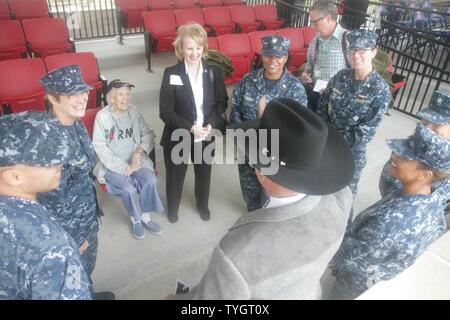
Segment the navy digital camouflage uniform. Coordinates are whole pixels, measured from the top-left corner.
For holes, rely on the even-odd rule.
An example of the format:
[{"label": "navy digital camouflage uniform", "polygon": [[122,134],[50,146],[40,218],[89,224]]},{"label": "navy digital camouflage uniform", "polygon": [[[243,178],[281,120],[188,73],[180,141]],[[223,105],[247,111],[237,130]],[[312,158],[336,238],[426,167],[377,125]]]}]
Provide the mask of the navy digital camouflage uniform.
[{"label": "navy digital camouflage uniform", "polygon": [[[329,82],[321,97],[318,109],[317,114],[327,121],[330,121],[334,126],[344,137],[349,144],[355,161],[355,176],[349,187],[356,196],[358,182],[360,178],[362,171],[366,164],[366,146],[372,140],[379,125],[391,101],[391,94],[388,85],[379,73],[374,69],[363,81],[355,80],[355,71],[352,69],[345,69],[338,72]],[[376,45],[376,35],[374,32],[365,30],[355,30],[348,33],[347,38],[349,42],[349,49],[354,48],[374,48]]]},{"label": "navy digital camouflage uniform", "polygon": [[[74,152],[73,156],[62,164],[61,183],[57,189],[47,193],[38,195],[38,201],[48,209],[66,231],[71,235],[79,248],[86,239],[89,243],[88,249],[81,254],[82,263],[88,275],[92,274],[96,261],[98,241],[97,235],[99,228],[99,209],[96,196],[94,177],[92,173],[95,165],[95,156],[89,135],[81,120],[76,120],[74,124],[75,137],[71,134],[65,126],[51,113],[47,113],[47,119],[56,129],[55,134],[71,142],[71,147]],[[69,94],[89,90],[91,87],[84,83],[78,66],[72,65],[51,72],[40,80],[47,92],[54,92],[60,94]]]},{"label": "navy digital camouflage uniform", "polygon": [[[307,98],[305,90],[302,83],[285,69],[281,78],[269,88],[266,85],[266,81],[264,78],[264,68],[246,74],[242,79],[239,84],[234,87],[232,99],[232,109],[230,117],[231,124],[249,120],[253,120],[257,118],[257,106],[261,97],[265,95],[267,103],[276,98],[289,98],[298,102],[302,105],[307,106]],[[264,193],[256,177],[254,169],[247,163],[238,165],[241,189],[248,211],[252,211],[261,208],[267,198]],[[262,54],[266,56],[287,56],[290,42],[287,38],[279,36],[267,36],[262,39]]]},{"label": "navy digital camouflage uniform", "polygon": [[[73,240],[42,205],[35,201],[0,194],[0,299],[91,299],[90,284],[88,277],[82,266],[77,247]],[[67,158],[71,156],[70,144],[59,136],[50,139],[53,128],[46,120],[45,113],[31,112],[25,112],[0,117],[0,168],[20,164],[31,166],[52,166],[61,164]]]},{"label": "navy digital camouflage uniform", "polygon": [[[426,120],[434,124],[443,125],[450,125],[450,92],[442,90],[437,90],[432,96],[430,105],[426,108],[420,111],[417,115],[421,118]],[[379,190],[382,197],[383,197],[393,192],[397,192],[401,190],[402,186],[399,180],[389,175],[390,159],[384,166],[380,177],[379,186]],[[450,196],[450,179],[447,179],[436,184],[436,189],[439,189],[442,194],[444,199],[443,206],[446,206],[446,203]]]},{"label": "navy digital camouflage uniform", "polygon": [[[349,298],[355,298],[380,280],[388,280],[394,277],[413,264],[416,259],[427,247],[447,230],[446,222],[442,209],[442,195],[436,190],[429,195],[407,194],[401,192],[391,193],[358,215],[352,225],[350,233],[345,236],[341,247],[334,260],[333,273],[338,277],[333,292],[334,297]],[[389,146],[393,152],[404,158],[418,160],[438,170],[450,172],[450,155],[441,149],[448,148],[449,143],[428,128],[420,126],[414,135],[404,140],[397,139],[388,141]]]}]

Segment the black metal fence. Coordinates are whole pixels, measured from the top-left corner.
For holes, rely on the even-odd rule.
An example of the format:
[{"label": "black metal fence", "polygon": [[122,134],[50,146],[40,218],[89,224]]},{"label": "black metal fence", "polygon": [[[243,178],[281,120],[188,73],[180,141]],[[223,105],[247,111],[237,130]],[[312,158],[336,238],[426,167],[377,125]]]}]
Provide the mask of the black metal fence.
[{"label": "black metal fence", "polygon": [[[450,55],[449,51],[450,37],[450,13],[443,12],[449,7],[443,7],[432,9],[415,8],[411,6],[384,4],[369,1],[366,12],[353,11],[351,16],[346,9],[339,17],[340,22],[351,28],[363,27],[375,30],[379,33],[379,44],[381,48],[391,54],[396,74],[405,78],[407,85],[400,89],[394,103],[395,109],[414,115],[427,104],[433,92],[442,87],[450,88]],[[144,31],[140,28],[128,29],[122,28],[117,11],[114,0],[48,0],[49,8],[53,16],[64,18],[67,22],[70,35],[76,40],[118,36],[140,33]],[[246,0],[249,5],[272,3],[277,5],[278,15],[286,19],[289,27],[302,27],[309,24],[309,8],[315,0]]]},{"label": "black metal fence", "polygon": [[88,39],[106,37],[112,37],[129,31],[119,29],[118,18],[114,0],[47,0],[49,9],[52,15],[56,17],[65,19],[71,37],[76,40]]},{"label": "black metal fence", "polygon": [[[339,14],[339,22],[348,28],[364,28],[375,30],[379,35],[378,43],[380,48],[391,55],[394,67],[395,78],[400,78],[406,81],[406,85],[401,88],[395,95],[394,108],[400,111],[414,116],[418,111],[427,106],[434,91],[443,88],[450,90],[450,13],[447,13],[448,7],[442,7],[435,9],[427,9],[379,3],[368,1],[367,9],[364,13],[353,10],[352,15],[347,14]],[[293,5],[281,0],[277,0],[278,12],[283,17],[290,18],[289,22],[290,26],[301,27],[308,24],[309,16],[309,7],[300,5]]]},{"label": "black metal fence", "polygon": [[[47,0],[50,11],[54,17],[62,18],[66,20],[70,36],[75,40],[80,40],[107,37],[119,36],[143,33],[143,28],[123,28],[117,8],[114,0]],[[273,0],[247,0],[246,3],[250,5],[272,3],[276,2]]]}]

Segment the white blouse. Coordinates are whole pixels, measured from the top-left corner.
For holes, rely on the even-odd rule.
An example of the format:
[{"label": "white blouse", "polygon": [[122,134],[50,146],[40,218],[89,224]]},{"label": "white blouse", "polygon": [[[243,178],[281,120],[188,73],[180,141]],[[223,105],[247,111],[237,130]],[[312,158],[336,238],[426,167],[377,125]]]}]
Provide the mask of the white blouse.
[{"label": "white blouse", "polygon": [[197,116],[196,125],[203,126],[204,117],[203,110],[203,67],[201,62],[200,67],[198,73],[196,77],[190,74],[188,70],[188,66],[185,60],[185,68],[192,88],[195,104]]}]

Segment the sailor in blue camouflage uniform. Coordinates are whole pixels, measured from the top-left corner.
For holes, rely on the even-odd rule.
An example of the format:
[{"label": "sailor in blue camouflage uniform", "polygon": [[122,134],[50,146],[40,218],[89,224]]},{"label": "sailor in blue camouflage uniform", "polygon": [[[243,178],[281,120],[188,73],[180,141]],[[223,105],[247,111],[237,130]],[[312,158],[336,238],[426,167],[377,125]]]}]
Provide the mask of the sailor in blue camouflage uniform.
[{"label": "sailor in blue camouflage uniform", "polygon": [[[432,96],[430,105],[426,108],[422,110],[417,114],[421,119],[421,123],[434,131],[446,140],[450,141],[450,92],[443,90],[437,90]],[[390,161],[388,161],[383,168],[379,183],[379,188],[381,196],[383,197],[393,192],[397,192],[401,190],[401,185],[400,181],[389,174]],[[447,201],[450,197],[450,179],[447,179],[439,183],[436,187],[440,189],[440,191],[443,195],[443,206],[446,206]]]},{"label": "sailor in blue camouflage uniform", "polygon": [[[302,83],[288,71],[285,67],[288,57],[288,52],[290,44],[290,40],[284,37],[276,35],[262,37],[262,58],[263,68],[254,71],[249,73],[243,77],[239,84],[234,87],[232,99],[232,109],[230,119],[231,124],[249,120],[253,120],[261,116],[267,103],[276,98],[289,98],[296,101],[302,105],[307,106],[307,98],[305,90]],[[247,164],[238,164],[241,188],[248,212],[261,208],[265,201],[267,200],[256,177],[254,169]]]},{"label": "sailor in blue camouflage uniform", "polygon": [[352,30],[346,35],[349,42],[348,56],[351,68],[342,70],[335,75],[329,82],[321,98],[317,112],[322,118],[332,123],[345,138],[351,148],[355,161],[355,175],[350,187],[355,197],[357,190],[357,186],[362,171],[366,164],[366,146],[372,139],[390,103],[391,95],[388,85],[382,77],[372,66],[372,61],[377,52],[376,46],[377,34],[371,30]]},{"label": "sailor in blue camouflage uniform", "polygon": [[61,174],[61,183],[56,190],[38,196],[38,201],[48,209],[66,231],[72,236],[80,250],[83,266],[88,275],[92,274],[96,262],[97,252],[100,209],[97,202],[94,179],[92,174],[95,163],[94,151],[87,131],[80,118],[84,116],[88,98],[89,90],[93,88],[85,83],[82,78],[81,71],[78,65],[72,65],[59,68],[49,73],[41,79],[41,83],[45,89],[47,102],[49,106],[48,121],[57,128],[56,135],[72,142],[71,148],[75,151],[73,157],[64,162]]},{"label": "sailor in blue camouflage uniform", "polygon": [[54,128],[48,124],[45,113],[37,112],[24,112],[0,117],[0,282],[0,299],[52,299],[91,299],[90,283],[81,263],[77,246],[73,240],[43,206],[36,201],[37,193],[50,191],[58,186],[60,179],[61,166],[71,154],[70,144],[60,136],[53,134]]},{"label": "sailor in blue camouflage uniform", "polygon": [[400,179],[402,186],[402,191],[398,193],[391,193],[358,215],[353,223],[350,233],[345,236],[340,250],[334,260],[333,273],[338,277],[332,294],[332,298],[352,299],[361,294],[370,287],[379,281],[391,279],[413,264],[416,259],[427,247],[447,230],[445,219],[442,211],[439,190],[434,189],[434,184],[450,176],[450,143],[425,126],[419,124],[415,134],[406,139],[400,139],[388,140],[388,145],[392,151],[390,174]]}]

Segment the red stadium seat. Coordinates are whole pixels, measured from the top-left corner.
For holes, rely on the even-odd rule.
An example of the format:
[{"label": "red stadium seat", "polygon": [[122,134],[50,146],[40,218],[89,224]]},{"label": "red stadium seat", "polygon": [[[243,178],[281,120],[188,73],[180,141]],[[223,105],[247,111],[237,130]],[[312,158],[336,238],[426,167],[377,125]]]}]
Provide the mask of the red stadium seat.
[{"label": "red stadium seat", "polygon": [[222,1],[224,6],[241,5],[246,4],[241,0],[224,0]]},{"label": "red stadium seat", "polygon": [[81,120],[85,126],[91,139],[92,139],[93,135],[93,131],[95,120],[97,113],[102,109],[100,108],[94,108],[92,109],[86,110],[86,112],[83,118],[81,118]]},{"label": "red stadium seat", "polygon": [[286,29],[281,29],[277,31],[277,35],[283,36],[290,39],[290,47],[289,51],[290,59],[287,67],[289,71],[294,73],[298,70],[301,65],[305,63],[307,56],[307,49],[305,46],[303,28],[284,28]]},{"label": "red stadium seat", "polygon": [[217,39],[216,37],[209,37],[207,38],[208,42],[208,48],[211,49],[217,50],[219,49]]},{"label": "red stadium seat", "polygon": [[260,55],[261,53],[262,47],[261,38],[271,35],[276,35],[276,31],[274,30],[263,30],[261,31],[257,31],[251,32],[248,34],[251,45],[252,51],[255,55]]},{"label": "red stadium seat", "polygon": [[277,9],[275,5],[273,4],[268,4],[266,5],[255,5],[254,8],[256,20],[262,22],[264,29],[271,30],[275,30],[280,28],[285,22],[285,20],[277,18]]},{"label": "red stadium seat", "polygon": [[45,110],[45,106],[43,98],[45,94],[44,90],[39,81],[47,72],[43,61],[40,57],[36,59],[16,59],[0,61],[0,105],[2,110],[2,114],[20,112],[28,110],[34,110],[41,111]]},{"label": "red stadium seat", "polygon": [[123,28],[141,28],[141,22],[142,12],[149,10],[147,4],[147,0],[115,0],[116,6],[118,12],[120,24]]},{"label": "red stadium seat", "polygon": [[18,20],[36,18],[46,18],[50,17],[50,16],[46,0],[9,0],[10,10],[14,17]]},{"label": "red stadium seat", "polygon": [[197,4],[201,6],[202,8],[207,7],[215,7],[222,6],[222,1],[220,0],[197,0]]},{"label": "red stadium seat", "polygon": [[[147,37],[150,37],[151,43],[148,43],[152,49],[152,51],[156,53],[164,51],[174,51],[172,44],[175,39],[177,35],[176,29],[177,27],[175,17],[173,10],[160,10],[158,11],[151,11],[143,13],[144,26]],[[146,42],[150,41],[147,38]]]},{"label": "red stadium seat", "polygon": [[203,27],[204,27],[206,32],[208,33],[212,30],[211,29],[210,27],[205,27],[205,21],[203,15],[202,9],[198,8],[189,8],[185,9],[174,9],[175,19],[178,27],[182,25],[186,24],[190,22],[195,22],[199,24]]},{"label": "red stadium seat", "polygon": [[235,23],[231,21],[231,16],[228,7],[209,7],[207,8],[203,8],[203,13],[206,25],[211,27],[213,33],[217,36],[224,34],[228,34],[232,33],[235,27]]},{"label": "red stadium seat", "polygon": [[240,5],[238,6],[230,6],[229,8],[231,16],[231,20],[237,24],[237,31],[247,33],[258,30],[261,26],[261,22],[256,21],[255,11],[253,6]]},{"label": "red stadium seat", "polygon": [[227,34],[216,37],[219,45],[219,50],[231,59],[234,70],[230,78],[225,78],[225,83],[227,84],[239,82],[244,75],[250,71],[254,55],[252,51],[250,42],[249,38],[247,34]]},{"label": "red stadium seat", "polygon": [[49,55],[72,52],[75,52],[75,48],[72,40],[70,39],[64,19],[54,18],[40,18],[36,19],[26,19],[22,20],[22,24],[27,44],[35,57],[40,57],[44,58]]},{"label": "red stadium seat", "polygon": [[196,0],[173,0],[174,7],[177,9],[195,8],[197,7],[196,2]]},{"label": "red stadium seat", "polygon": [[74,64],[79,65],[83,76],[83,80],[94,88],[90,91],[87,108],[92,108],[101,107],[102,99],[104,102],[104,91],[106,88],[106,81],[100,74],[97,60],[93,53],[89,52],[83,52],[81,53],[68,53],[49,56],[45,58],[45,63],[49,72],[60,67]]},{"label": "red stadium seat", "polygon": [[19,21],[15,20],[0,20],[0,60],[13,59],[27,57],[27,50],[23,33],[22,28]]},{"label": "red stadium seat", "polygon": [[393,96],[393,98],[394,100],[399,90],[403,87],[407,85],[407,81],[405,80],[406,78],[402,75],[394,73],[392,76],[393,83],[393,87],[390,88],[391,93]]},{"label": "red stadium seat", "polygon": [[[93,131],[95,120],[97,113],[102,109],[100,108],[95,108],[86,110],[85,116],[81,119],[81,120],[85,126],[89,135],[92,141],[93,133]],[[103,184],[99,183],[96,179],[96,181],[98,185],[103,191],[107,192],[107,188],[106,184]]]},{"label": "red stadium seat", "polygon": [[147,3],[150,10],[170,10],[174,9],[173,3],[171,1],[165,0],[147,0]]},{"label": "red stadium seat", "polygon": [[314,28],[313,28],[309,26],[302,27],[304,36],[305,47],[309,47],[310,42],[312,41],[315,36],[316,32],[315,32]]},{"label": "red stadium seat", "polygon": [[8,0],[0,0],[0,20],[8,20],[12,18],[9,7]]}]

